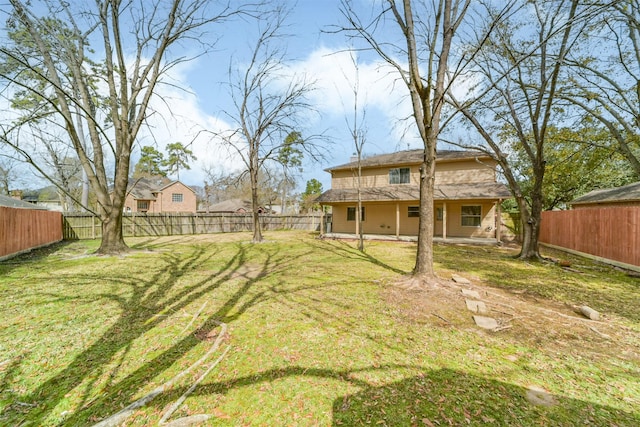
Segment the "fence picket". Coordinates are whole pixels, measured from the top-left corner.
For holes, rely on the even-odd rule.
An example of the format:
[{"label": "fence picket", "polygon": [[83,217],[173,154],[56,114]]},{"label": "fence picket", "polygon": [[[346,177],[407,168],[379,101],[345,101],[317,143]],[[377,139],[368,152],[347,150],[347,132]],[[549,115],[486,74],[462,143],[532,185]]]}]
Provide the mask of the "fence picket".
[{"label": "fence picket", "polygon": [[540,242],[549,244],[611,260],[633,265],[640,266],[640,206],[621,206],[619,207],[586,208],[564,211],[547,211],[542,213],[542,218],[540,236]]}]

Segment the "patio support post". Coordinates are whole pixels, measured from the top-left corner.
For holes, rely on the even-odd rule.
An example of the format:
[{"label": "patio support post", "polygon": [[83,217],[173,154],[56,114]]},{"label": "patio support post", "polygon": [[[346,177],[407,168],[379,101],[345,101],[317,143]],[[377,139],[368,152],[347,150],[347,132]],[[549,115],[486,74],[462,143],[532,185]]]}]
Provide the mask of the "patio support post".
[{"label": "patio support post", "polygon": [[399,238],[400,218],[400,204],[398,203],[396,203],[396,238],[400,239]]},{"label": "patio support post", "polygon": [[495,226],[496,230],[496,239],[499,244],[501,243],[501,222],[502,224],[501,215],[501,200],[499,200],[495,202],[496,222]]},{"label": "patio support post", "polygon": [[442,236],[443,240],[447,240],[447,206],[446,201],[443,201],[443,208],[442,206],[443,211],[442,216],[443,214],[443,227]]}]

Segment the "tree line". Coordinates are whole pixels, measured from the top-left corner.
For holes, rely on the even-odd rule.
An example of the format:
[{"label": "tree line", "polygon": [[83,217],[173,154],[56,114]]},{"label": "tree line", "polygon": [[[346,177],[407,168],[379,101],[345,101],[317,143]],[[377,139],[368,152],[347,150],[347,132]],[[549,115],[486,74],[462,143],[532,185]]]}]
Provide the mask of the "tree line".
[{"label": "tree line", "polygon": [[[339,5],[342,19],[326,32],[350,41],[354,51],[371,51],[390,66],[412,105],[411,127],[424,145],[420,184],[420,225],[414,277],[427,281],[433,277],[434,180],[438,146],[444,143],[491,154],[497,161],[523,219],[524,238],[520,258],[539,258],[538,237],[542,209],[564,206],[576,193],[601,185],[615,185],[640,179],[640,0],[511,0],[503,2],[460,0],[384,0],[364,8],[358,1],[342,0]],[[242,159],[256,218],[265,172],[277,164],[287,181],[303,154],[318,160],[326,153],[327,139],[322,135],[307,135],[303,133],[305,118],[316,110],[309,100],[314,81],[305,75],[285,75],[287,9],[286,4],[221,2],[201,0],[139,1],[97,0],[93,3],[60,1],[30,2],[11,0],[4,6],[6,42],[0,49],[0,78],[6,84],[2,95],[13,111],[1,124],[0,141],[62,188],[67,159],[73,160],[96,199],[95,212],[103,223],[102,254],[125,251],[121,218],[133,151],[137,136],[153,112],[150,101],[172,68],[214,48],[220,24],[234,19],[253,20],[257,35],[248,58],[230,58],[226,88],[233,107],[224,112],[231,125],[227,131],[209,131],[211,138],[222,142]],[[40,154],[50,147],[66,147],[53,168],[45,167]],[[362,150],[361,117],[356,111],[349,125],[359,155]],[[187,57],[180,48],[182,41],[198,39],[200,50]],[[189,157],[174,157],[175,173],[187,166]],[[279,198],[287,200],[289,187],[281,187]],[[254,241],[263,239],[256,219]],[[84,192],[78,203],[87,205]],[[215,173],[206,187],[214,184]]]}]

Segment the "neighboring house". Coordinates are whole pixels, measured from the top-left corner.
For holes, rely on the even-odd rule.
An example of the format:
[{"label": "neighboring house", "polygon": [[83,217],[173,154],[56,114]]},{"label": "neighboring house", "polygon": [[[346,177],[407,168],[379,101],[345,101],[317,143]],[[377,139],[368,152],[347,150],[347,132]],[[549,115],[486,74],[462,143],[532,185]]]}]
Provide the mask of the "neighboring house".
[{"label": "neighboring house", "polygon": [[595,190],[573,200],[570,204],[574,209],[597,207],[628,206],[640,206],[640,182],[635,182],[621,187]]},{"label": "neighboring house", "polygon": [[[494,158],[477,152],[463,151],[439,151],[436,163],[434,205],[434,235],[441,237],[472,237],[500,239],[500,203],[511,194],[505,185],[497,182],[496,175],[497,163]],[[361,198],[363,205],[361,216],[363,233],[401,236],[414,236],[418,234],[419,214],[419,192],[420,168],[424,150],[410,150],[364,158],[361,162],[362,178]],[[332,175],[331,189],[323,193],[317,200],[322,205],[332,206],[332,233],[356,233],[357,175],[357,161],[345,164],[327,169]]]},{"label": "neighboring house", "polygon": [[14,196],[10,197],[8,196],[0,195],[0,207],[7,207],[24,209],[43,210],[48,210],[47,207],[37,205],[28,201],[21,199],[21,194],[18,196]]},{"label": "neighboring house", "polygon": [[[244,214],[252,212],[252,205],[249,200],[237,199],[230,199],[209,206],[206,211],[209,213],[235,213]],[[260,207],[258,209],[258,213],[267,213],[269,212],[268,208]]]},{"label": "neighboring house", "polygon": [[191,188],[179,181],[171,181],[166,178],[140,178],[129,183],[124,208],[125,212],[154,213],[195,213],[197,205],[195,191]]}]

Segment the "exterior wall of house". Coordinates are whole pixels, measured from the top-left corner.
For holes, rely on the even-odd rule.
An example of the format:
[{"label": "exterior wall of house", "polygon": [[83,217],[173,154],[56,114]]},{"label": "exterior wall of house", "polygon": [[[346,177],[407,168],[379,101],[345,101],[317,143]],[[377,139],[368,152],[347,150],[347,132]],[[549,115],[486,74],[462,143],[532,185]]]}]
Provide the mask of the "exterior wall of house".
[{"label": "exterior wall of house", "polygon": [[[446,162],[437,162],[435,185],[476,182],[496,182],[496,161],[488,159],[479,162],[472,159],[467,160]],[[419,169],[419,165],[395,165],[376,168],[362,169],[362,187],[380,187],[389,185],[389,170],[395,168],[410,167],[410,184],[419,185],[420,176]],[[336,189],[342,189],[353,188],[357,186],[357,171],[347,170],[332,171],[332,181],[331,188]]]},{"label": "exterior wall of house", "polygon": [[437,162],[436,167],[436,176],[435,181],[436,185],[462,183],[479,182],[496,182],[496,167],[497,163],[493,160],[489,159],[484,159],[481,161],[470,160],[451,162]]},{"label": "exterior wall of house", "polygon": [[[125,212],[142,212],[153,213],[172,212],[170,213],[182,212],[195,213],[197,209],[196,195],[190,188],[180,182],[176,182],[164,188],[164,189],[156,195],[156,200],[142,201],[136,200],[130,193],[126,198],[124,208]],[[140,202],[148,202],[148,209],[139,209]],[[174,195],[182,195],[182,201],[174,201]],[[176,200],[181,197],[176,196]]]},{"label": "exterior wall of house", "polygon": [[157,199],[154,208],[156,212],[196,212],[197,208],[196,195],[190,188],[180,182],[176,182],[166,187],[157,195]]},{"label": "exterior wall of house", "polygon": [[[495,204],[491,201],[446,201],[447,237],[469,237],[494,238],[496,230],[495,212]],[[396,235],[396,210],[399,209],[399,235],[418,235],[419,217],[409,217],[409,206],[416,207],[420,204],[416,202],[382,202],[378,203],[372,202],[363,203],[365,210],[365,219],[362,223],[363,233],[368,234]],[[332,205],[332,232],[339,233],[355,233],[356,221],[347,221],[347,210],[349,206],[355,208],[356,203],[338,203]],[[462,206],[480,206],[481,214],[481,226],[462,226]],[[434,217],[434,236],[443,236],[443,227],[444,221],[438,219],[437,209],[443,207],[443,202],[436,202],[435,206],[436,210]]]}]

